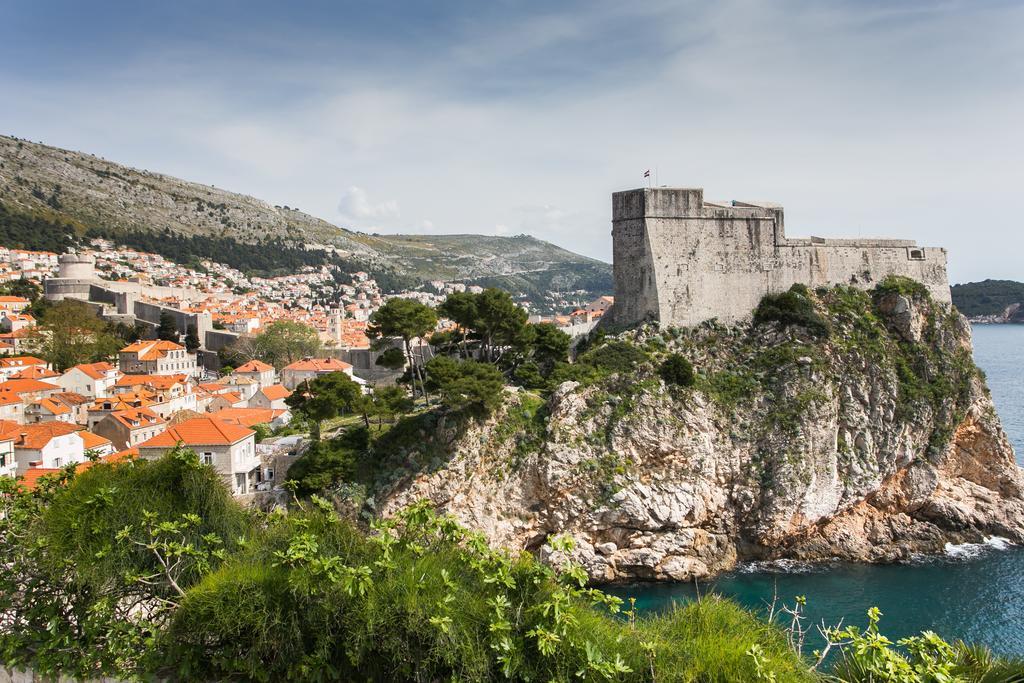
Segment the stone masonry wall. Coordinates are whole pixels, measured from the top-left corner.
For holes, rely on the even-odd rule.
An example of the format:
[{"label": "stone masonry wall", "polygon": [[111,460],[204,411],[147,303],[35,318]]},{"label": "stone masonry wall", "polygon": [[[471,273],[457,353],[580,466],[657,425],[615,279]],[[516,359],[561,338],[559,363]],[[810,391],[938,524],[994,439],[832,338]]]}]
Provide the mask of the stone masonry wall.
[{"label": "stone masonry wall", "polygon": [[950,302],[945,249],[919,247],[912,241],[884,239],[846,240],[816,238],[790,239],[785,236],[782,207],[769,204],[706,202],[701,189],[650,188],[613,193],[613,253],[615,288],[614,323],[628,325],[651,319],[666,325],[690,326],[712,318],[731,323],[751,314],[765,294],[781,292],[798,282],[813,287],[846,284],[870,289],[890,274],[906,276],[926,284],[936,301]]}]

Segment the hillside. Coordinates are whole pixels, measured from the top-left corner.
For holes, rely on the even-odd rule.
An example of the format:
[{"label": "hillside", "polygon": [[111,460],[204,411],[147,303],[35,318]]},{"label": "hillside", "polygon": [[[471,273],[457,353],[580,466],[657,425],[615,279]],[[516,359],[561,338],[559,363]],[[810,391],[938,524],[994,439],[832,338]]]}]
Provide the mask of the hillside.
[{"label": "hillside", "polygon": [[991,318],[993,322],[1024,322],[1021,307],[1024,303],[1024,283],[1007,280],[986,280],[981,282],[958,284],[951,287],[953,302],[962,313],[970,318]]},{"label": "hillside", "polygon": [[[110,237],[131,246],[149,245],[175,252],[163,255],[179,260],[185,250],[190,256],[204,256],[206,251],[229,259],[234,252],[267,244],[279,255],[285,246],[299,251],[308,245],[329,246],[350,263],[369,270],[405,274],[421,282],[435,279],[479,281],[526,293],[580,289],[603,294],[611,291],[611,266],[528,236],[505,237],[474,235],[372,235],[348,230],[286,206],[276,206],[249,196],[144,170],[130,168],[98,157],[0,135],[0,235],[24,248],[57,249],[69,239],[89,233]],[[249,260],[227,264],[244,270]],[[163,235],[175,236],[170,244],[161,245]],[[249,269],[264,270],[262,262]],[[290,253],[289,263],[300,257]]]},{"label": "hillside", "polygon": [[[895,285],[868,293],[843,286],[814,293],[794,288],[784,301],[759,310],[760,323],[707,324],[685,329],[644,326],[598,342],[576,360],[579,380],[563,382],[547,396],[512,390],[490,421],[461,420],[440,412],[419,414],[371,445],[358,462],[367,463],[368,500],[378,514],[387,515],[422,498],[505,547],[530,549],[557,562],[546,542],[564,533],[574,537],[574,555],[595,582],[704,579],[744,561],[781,559],[894,562],[917,553],[942,553],[946,543],[976,542],[993,535],[1024,541],[1024,482],[979,371],[972,362],[969,328],[961,315],[933,301],[921,286]],[[690,378],[666,380],[664,366],[677,353],[693,363]]]}]

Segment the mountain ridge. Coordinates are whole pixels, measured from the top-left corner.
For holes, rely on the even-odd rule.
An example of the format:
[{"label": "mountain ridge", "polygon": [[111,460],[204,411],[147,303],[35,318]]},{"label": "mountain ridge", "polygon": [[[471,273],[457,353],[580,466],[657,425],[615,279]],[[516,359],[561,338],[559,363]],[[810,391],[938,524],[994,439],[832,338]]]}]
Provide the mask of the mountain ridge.
[{"label": "mountain ridge", "polygon": [[146,232],[229,239],[250,244],[281,240],[301,248],[334,251],[375,268],[406,274],[422,282],[440,280],[485,281],[538,295],[552,283],[566,291],[579,289],[595,293],[611,293],[611,264],[583,256],[530,235],[500,236],[466,233],[430,235],[406,234],[371,234],[350,230],[286,205],[278,206],[252,196],[143,169],[130,167],[90,154],[0,135],[0,198],[9,212],[44,217],[51,222],[66,224],[80,236],[92,228],[112,233]]}]

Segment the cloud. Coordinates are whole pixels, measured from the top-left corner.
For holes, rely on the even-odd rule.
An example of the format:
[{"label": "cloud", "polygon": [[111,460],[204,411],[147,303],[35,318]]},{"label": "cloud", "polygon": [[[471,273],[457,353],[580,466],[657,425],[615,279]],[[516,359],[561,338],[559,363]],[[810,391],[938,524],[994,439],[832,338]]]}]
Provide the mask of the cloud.
[{"label": "cloud", "polygon": [[356,186],[350,186],[343,194],[338,205],[338,214],[347,222],[358,227],[379,227],[379,224],[389,224],[400,218],[401,214],[397,200],[390,199],[377,203],[371,203],[365,190]]},{"label": "cloud", "polygon": [[[1024,234],[1006,220],[1006,199],[1020,193],[1024,106],[1023,4],[996,0],[884,3],[877,0],[806,0],[624,3],[605,0],[571,3],[420,3],[397,15],[373,4],[300,6],[286,11],[256,2],[244,17],[212,5],[202,23],[183,15],[156,22],[148,5],[132,16],[74,6],[77,20],[69,21],[58,1],[44,24],[30,3],[19,4],[0,28],[0,91],[20,93],[0,108],[0,131],[243,192],[350,225],[379,231],[525,233],[610,261],[610,192],[643,185],[642,170],[656,167],[661,184],[703,186],[709,198],[769,199],[786,205],[787,231],[795,235],[903,237],[948,247],[953,280],[1022,277],[1018,255],[1024,248]],[[177,15],[175,4],[156,4],[162,14]]]}]

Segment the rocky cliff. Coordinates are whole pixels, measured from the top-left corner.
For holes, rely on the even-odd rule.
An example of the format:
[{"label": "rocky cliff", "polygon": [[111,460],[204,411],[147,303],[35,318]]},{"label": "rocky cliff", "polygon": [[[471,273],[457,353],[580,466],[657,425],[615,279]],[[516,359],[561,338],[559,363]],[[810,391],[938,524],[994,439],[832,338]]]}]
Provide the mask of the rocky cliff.
[{"label": "rocky cliff", "polygon": [[[374,497],[376,511],[385,514],[415,499],[426,498],[499,544],[531,549],[555,561],[545,544],[549,536],[566,533],[576,538],[575,554],[595,581],[646,579],[688,580],[728,569],[743,560],[786,558],[890,562],[993,534],[1024,542],[1024,482],[981,375],[972,362],[970,328],[954,309],[935,303],[910,282],[894,282],[871,293],[844,288],[792,294],[814,309],[810,320],[766,313],[758,322],[725,327],[712,322],[686,330],[647,326],[609,338],[582,356],[595,370],[581,380],[562,383],[546,398],[511,390],[503,410],[483,424],[442,415],[426,421],[401,452],[392,454]],[[675,353],[691,360],[697,379],[689,386],[666,383],[658,369]]]}]

